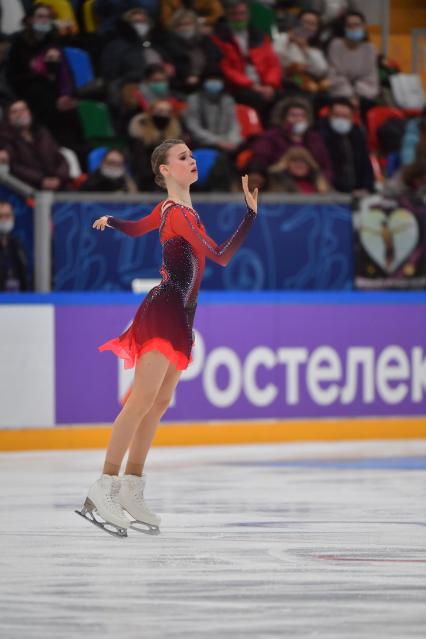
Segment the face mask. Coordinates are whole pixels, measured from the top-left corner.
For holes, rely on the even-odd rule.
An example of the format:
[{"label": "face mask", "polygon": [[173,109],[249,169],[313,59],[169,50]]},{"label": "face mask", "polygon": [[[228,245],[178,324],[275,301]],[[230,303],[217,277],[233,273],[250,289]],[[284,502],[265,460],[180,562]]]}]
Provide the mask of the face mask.
[{"label": "face mask", "polygon": [[229,21],[229,25],[232,31],[243,31],[247,29],[248,21],[246,20],[241,20],[237,21]]},{"label": "face mask", "polygon": [[345,37],[349,40],[355,42],[359,42],[363,40],[365,36],[365,30],[360,28],[361,29],[350,29],[352,30],[346,29],[345,32]]},{"label": "face mask", "polygon": [[218,79],[208,79],[210,80],[206,80],[203,84],[203,88],[209,93],[213,94],[217,94],[221,92],[222,91],[224,87],[224,83],[222,80]]},{"label": "face mask", "polygon": [[190,40],[194,37],[196,33],[196,29],[193,27],[186,27],[178,30],[176,32],[180,37],[186,40]]},{"label": "face mask", "polygon": [[29,115],[23,115],[16,118],[13,123],[12,123],[14,127],[19,128],[23,128],[27,127],[31,125],[31,116]]},{"label": "face mask", "polygon": [[124,174],[124,170],[123,168],[113,167],[102,167],[100,173],[105,177],[111,179],[116,179],[121,178]]},{"label": "face mask", "polygon": [[152,115],[152,120],[156,127],[161,130],[166,128],[168,125],[170,121],[170,116],[158,115]]},{"label": "face mask", "polygon": [[352,122],[346,118],[338,117],[331,117],[329,121],[330,121],[330,125],[333,130],[338,133],[343,135],[349,133],[352,127]]},{"label": "face mask", "polygon": [[43,35],[46,34],[52,30],[52,26],[53,26],[51,21],[47,22],[33,22],[32,24],[32,28],[35,33],[39,35]]},{"label": "face mask", "polygon": [[0,163],[0,173],[1,175],[5,175],[9,174],[10,170],[10,168],[9,164],[6,164]]},{"label": "face mask", "polygon": [[148,32],[151,26],[147,23],[133,23],[132,25],[137,34],[141,37],[145,37]]},{"label": "face mask", "polygon": [[304,134],[308,128],[309,124],[305,121],[299,121],[292,125],[292,133],[300,136]]},{"label": "face mask", "polygon": [[169,90],[168,82],[164,81],[158,81],[156,82],[150,82],[149,85],[150,88],[155,95],[162,96],[167,94]]},{"label": "face mask", "polygon": [[8,220],[0,220],[0,233],[5,234],[10,234],[14,227],[14,221],[15,220],[12,219]]}]

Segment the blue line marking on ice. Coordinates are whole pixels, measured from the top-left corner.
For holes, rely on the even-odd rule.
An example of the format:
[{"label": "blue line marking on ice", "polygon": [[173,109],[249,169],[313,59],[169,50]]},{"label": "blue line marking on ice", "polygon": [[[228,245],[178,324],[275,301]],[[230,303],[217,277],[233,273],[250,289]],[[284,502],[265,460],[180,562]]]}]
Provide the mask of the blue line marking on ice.
[{"label": "blue line marking on ice", "polygon": [[294,467],[331,470],[336,469],[346,470],[346,469],[369,470],[426,470],[426,457],[399,457],[395,458],[376,458],[354,459],[317,459],[295,460],[277,460],[228,462],[224,462],[225,465],[264,467]]}]

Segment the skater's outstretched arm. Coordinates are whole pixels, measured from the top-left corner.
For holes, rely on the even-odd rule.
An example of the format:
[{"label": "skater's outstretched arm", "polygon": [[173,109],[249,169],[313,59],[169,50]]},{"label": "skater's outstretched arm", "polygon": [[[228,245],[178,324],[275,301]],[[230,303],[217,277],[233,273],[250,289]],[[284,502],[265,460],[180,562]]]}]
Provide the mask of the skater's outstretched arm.
[{"label": "skater's outstretched arm", "polygon": [[162,202],[160,202],[152,211],[151,213],[137,221],[132,221],[124,220],[110,216],[103,216],[95,221],[93,225],[93,228],[103,231],[107,226],[118,230],[130,236],[141,236],[153,230],[158,229],[161,223],[161,208]]},{"label": "skater's outstretched arm", "polygon": [[213,261],[223,266],[227,265],[232,257],[241,245],[246,237],[252,225],[257,213],[257,189],[251,194],[247,187],[248,176],[243,176],[242,181],[244,193],[247,205],[247,211],[243,219],[231,237],[225,242],[219,245],[215,243],[213,239],[208,236],[203,227],[198,226],[195,216],[188,209],[177,207],[172,211],[172,226],[175,233],[182,236],[197,250]]}]

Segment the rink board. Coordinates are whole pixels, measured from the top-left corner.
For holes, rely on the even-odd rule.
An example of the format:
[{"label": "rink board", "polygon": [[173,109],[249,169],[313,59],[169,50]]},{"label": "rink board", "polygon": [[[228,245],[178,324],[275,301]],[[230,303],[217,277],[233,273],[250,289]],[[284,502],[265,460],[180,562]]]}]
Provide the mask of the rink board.
[{"label": "rink board", "polygon": [[[399,293],[367,294],[203,293],[196,315],[193,361],[182,378],[156,442],[161,445],[238,442],[426,436],[426,295],[421,293]],[[131,387],[132,376],[110,352],[100,353],[97,347],[126,328],[143,297],[124,294],[56,294],[4,296],[0,311],[0,326],[6,338],[1,345],[0,381],[0,449],[38,448],[94,447],[105,445],[109,427]]]}]

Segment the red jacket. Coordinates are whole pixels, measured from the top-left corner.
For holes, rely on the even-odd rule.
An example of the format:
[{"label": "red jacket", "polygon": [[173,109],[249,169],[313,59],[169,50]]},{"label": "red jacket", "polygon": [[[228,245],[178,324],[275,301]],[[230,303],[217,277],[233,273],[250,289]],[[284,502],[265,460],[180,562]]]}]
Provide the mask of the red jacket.
[{"label": "red jacket", "polygon": [[[249,88],[253,85],[253,81],[246,74],[247,59],[242,52],[237,40],[233,36],[231,30],[222,22],[211,36],[214,42],[220,49],[223,55],[220,64],[223,75],[230,86]],[[256,69],[260,79],[260,84],[269,85],[276,89],[281,86],[282,76],[282,68],[278,57],[272,48],[269,38],[256,28],[251,26],[248,30],[249,49],[248,58]]]}]

